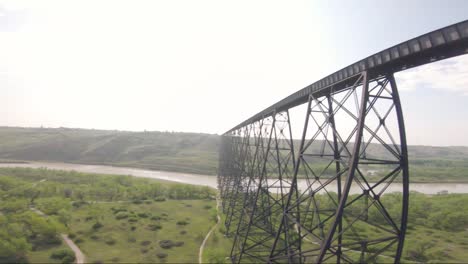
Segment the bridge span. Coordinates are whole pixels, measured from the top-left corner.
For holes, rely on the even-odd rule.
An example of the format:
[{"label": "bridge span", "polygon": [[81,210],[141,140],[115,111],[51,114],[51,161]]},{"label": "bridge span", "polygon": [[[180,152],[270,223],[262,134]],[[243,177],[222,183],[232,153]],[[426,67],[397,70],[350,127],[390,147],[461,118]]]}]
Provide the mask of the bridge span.
[{"label": "bridge span", "polygon": [[[225,133],[221,141],[218,181],[227,236],[234,239],[230,258],[233,263],[248,262],[288,263],[321,262],[400,262],[407,228],[409,189],[408,157],[403,114],[394,73],[417,66],[468,53],[468,20],[427,33],[391,47],[348,66],[294,93],[251,117]],[[301,105],[305,107],[304,120],[294,120],[302,123],[301,139],[293,139],[290,109]],[[397,182],[402,183],[400,193],[386,193],[389,186]],[[298,188],[297,179],[304,179],[308,182],[306,188]],[[352,186],[358,186],[362,190],[359,194],[349,195]]]}]

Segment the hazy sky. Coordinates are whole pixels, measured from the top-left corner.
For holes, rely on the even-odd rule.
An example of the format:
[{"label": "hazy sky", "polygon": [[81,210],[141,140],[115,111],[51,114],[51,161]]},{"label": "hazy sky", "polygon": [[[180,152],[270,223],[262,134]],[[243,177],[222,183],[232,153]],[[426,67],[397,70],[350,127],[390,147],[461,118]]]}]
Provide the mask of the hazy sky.
[{"label": "hazy sky", "polygon": [[[380,50],[435,29],[467,19],[468,1],[374,1],[224,1],[178,0],[154,1],[44,1],[0,0],[0,126],[17,126],[74,127],[103,129],[180,131],[222,133],[247,118],[288,95],[339,69]],[[398,73],[397,78],[403,104],[409,144],[442,145],[468,145],[468,55]]]}]

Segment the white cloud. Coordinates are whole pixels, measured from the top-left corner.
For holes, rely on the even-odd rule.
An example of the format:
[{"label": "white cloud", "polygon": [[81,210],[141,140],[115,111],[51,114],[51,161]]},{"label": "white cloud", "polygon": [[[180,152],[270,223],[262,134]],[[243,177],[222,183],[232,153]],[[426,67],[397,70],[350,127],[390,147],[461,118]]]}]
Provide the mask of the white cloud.
[{"label": "white cloud", "polygon": [[462,56],[456,57],[433,63],[407,70],[396,75],[398,83],[398,88],[403,91],[413,91],[419,89],[435,89],[455,93],[461,95],[468,96],[468,55],[464,55]]}]

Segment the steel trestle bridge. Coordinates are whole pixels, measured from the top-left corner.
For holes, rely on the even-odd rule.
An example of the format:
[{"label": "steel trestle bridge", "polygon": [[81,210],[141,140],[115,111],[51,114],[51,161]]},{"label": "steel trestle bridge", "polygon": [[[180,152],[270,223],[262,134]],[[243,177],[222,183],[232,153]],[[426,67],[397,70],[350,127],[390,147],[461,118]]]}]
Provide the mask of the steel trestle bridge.
[{"label": "steel trestle bridge", "polygon": [[[218,182],[226,234],[234,240],[230,257],[233,263],[248,262],[288,263],[331,262],[341,263],[372,262],[400,262],[407,225],[409,190],[408,156],[403,115],[394,73],[417,66],[468,53],[468,21],[463,21],[404,42],[368,57],[336,72],[294,93],[236,126],[224,134],[221,140]],[[305,113],[302,125],[302,138],[293,139],[290,110],[298,106],[304,107]],[[388,190],[398,182],[401,187],[397,193]]]}]

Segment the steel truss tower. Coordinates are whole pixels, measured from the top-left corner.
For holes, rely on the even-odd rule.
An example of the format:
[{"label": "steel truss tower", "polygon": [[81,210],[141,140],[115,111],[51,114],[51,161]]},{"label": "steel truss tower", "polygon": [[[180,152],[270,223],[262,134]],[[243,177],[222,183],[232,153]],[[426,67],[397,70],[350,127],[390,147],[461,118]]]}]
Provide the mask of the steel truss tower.
[{"label": "steel truss tower", "polygon": [[[238,129],[223,137],[220,176],[220,189],[226,221],[227,234],[233,237],[234,241],[231,256],[232,262],[326,262],[330,260],[338,262],[371,262],[383,257],[393,261],[400,257],[405,234],[408,202],[408,171],[406,143],[400,102],[393,74],[369,82],[365,71],[350,88],[319,97],[309,96],[301,140],[293,140],[289,110],[277,112],[252,124]],[[401,192],[400,205],[391,204],[391,212],[382,197],[395,182]],[[350,189],[355,188],[351,196]]]},{"label": "steel truss tower", "polygon": [[[218,184],[227,235],[234,240],[230,257],[233,263],[313,263],[400,262],[407,225],[409,190],[408,156],[403,115],[394,72],[462,54],[468,53],[468,21],[464,21],[404,42],[351,65],[289,96],[240,124],[223,135],[220,148]],[[300,105],[306,106],[301,120],[291,118],[291,109]]]}]

